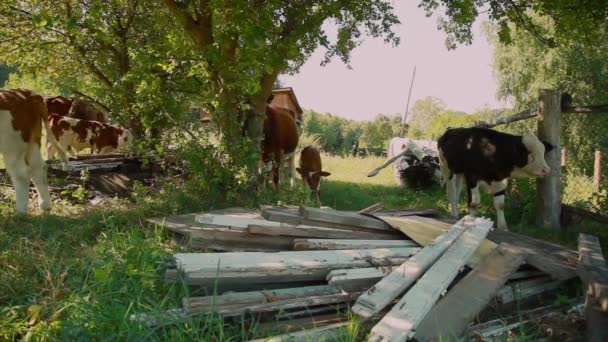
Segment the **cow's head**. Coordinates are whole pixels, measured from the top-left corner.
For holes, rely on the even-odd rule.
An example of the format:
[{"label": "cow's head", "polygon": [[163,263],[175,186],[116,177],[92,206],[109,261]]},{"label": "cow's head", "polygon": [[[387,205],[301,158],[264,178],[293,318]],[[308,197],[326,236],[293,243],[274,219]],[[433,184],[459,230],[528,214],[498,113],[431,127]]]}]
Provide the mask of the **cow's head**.
[{"label": "cow's head", "polygon": [[118,139],[118,144],[117,149],[120,150],[125,150],[129,149],[129,147],[133,145],[133,136],[130,130],[126,129],[122,129],[122,133],[119,134]]},{"label": "cow's head", "polygon": [[321,177],[326,177],[331,175],[331,173],[324,171],[307,171],[300,168],[296,168],[296,171],[300,174],[307,184],[311,190],[314,195],[319,199],[320,193],[320,187]]},{"label": "cow's head", "polygon": [[522,136],[521,143],[516,145],[516,159],[515,168],[512,175],[516,177],[527,176],[542,177],[546,176],[550,173],[550,169],[545,159],[545,153],[549,152],[555,147],[549,143],[540,140],[536,135],[530,134],[526,134]]}]

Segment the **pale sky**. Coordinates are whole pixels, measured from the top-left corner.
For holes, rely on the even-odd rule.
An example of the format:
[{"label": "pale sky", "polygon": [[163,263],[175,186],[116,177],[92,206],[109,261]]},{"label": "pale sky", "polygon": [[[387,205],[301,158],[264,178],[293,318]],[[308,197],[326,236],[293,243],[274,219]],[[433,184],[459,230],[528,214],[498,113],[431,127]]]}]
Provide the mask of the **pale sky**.
[{"label": "pale sky", "polygon": [[449,109],[464,111],[470,113],[485,106],[504,107],[509,105],[495,98],[496,85],[492,70],[493,50],[482,33],[480,21],[475,24],[473,45],[460,47],[449,52],[445,46],[446,33],[437,29],[437,16],[427,18],[423,9],[417,7],[418,1],[391,1],[402,24],[395,29],[402,42],[395,48],[379,39],[368,38],[351,54],[351,65],[354,69],[350,70],[337,58],[323,68],[320,64],[324,53],[318,50],[294,76],[284,75],[280,77],[281,85],[292,87],[302,107],[323,113],[327,112],[354,120],[372,120],[377,113],[392,114],[405,112],[408,92],[414,66],[416,66],[416,74],[410,102],[410,110],[416,100],[431,96],[441,98]]}]

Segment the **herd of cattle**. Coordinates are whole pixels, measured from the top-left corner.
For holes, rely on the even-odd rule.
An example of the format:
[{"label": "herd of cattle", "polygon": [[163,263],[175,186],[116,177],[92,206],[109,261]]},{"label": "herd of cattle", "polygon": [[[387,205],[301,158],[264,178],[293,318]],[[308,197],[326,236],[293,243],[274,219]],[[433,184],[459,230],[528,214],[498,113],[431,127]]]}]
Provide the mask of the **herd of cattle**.
[{"label": "herd of cattle", "polygon": [[[42,126],[46,130],[49,159],[58,154],[62,156],[69,150],[76,152],[86,148],[98,153],[104,153],[120,149],[127,149],[133,142],[133,137],[128,130],[106,124],[104,113],[94,110],[83,100],[61,97],[43,97],[29,90],[18,89],[14,90],[0,90],[0,150],[16,193],[16,213],[27,213],[29,184],[31,179],[38,190],[40,207],[44,210],[49,209],[51,204],[46,177],[46,165],[41,154]],[[507,224],[504,215],[504,197],[508,179],[514,177],[545,177],[550,171],[544,155],[552,150],[553,146],[538,139],[535,135],[527,134],[522,136],[507,134],[484,128],[450,128],[435,142],[416,141],[403,138],[393,138],[389,151],[392,156],[405,149],[410,150],[409,156],[399,160],[395,170],[404,170],[417,165],[431,170],[431,175],[446,187],[453,217],[458,218],[458,201],[463,184],[467,187],[469,210],[472,215],[480,203],[480,190],[489,191],[494,197],[498,228],[507,229]],[[266,183],[266,176],[270,174],[276,190],[282,182],[281,169],[288,163],[291,177],[291,187],[295,186],[295,172],[298,172],[315,197],[319,200],[321,178],[330,175],[328,171],[323,172],[320,151],[310,144],[300,151],[300,166],[295,168],[295,158],[301,127],[295,112],[268,103],[263,127],[262,154],[260,170]]]}]

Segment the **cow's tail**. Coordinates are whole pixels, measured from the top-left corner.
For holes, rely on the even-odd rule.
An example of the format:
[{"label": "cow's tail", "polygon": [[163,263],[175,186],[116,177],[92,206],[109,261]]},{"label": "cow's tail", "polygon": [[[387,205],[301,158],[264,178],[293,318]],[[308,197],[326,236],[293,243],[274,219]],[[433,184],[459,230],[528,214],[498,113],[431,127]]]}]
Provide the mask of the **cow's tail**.
[{"label": "cow's tail", "polygon": [[67,162],[67,154],[65,150],[61,146],[56,139],[54,135],[50,126],[49,119],[49,114],[46,106],[43,102],[39,109],[40,118],[45,129],[46,135],[47,144],[51,144],[58,152],[62,160]]}]

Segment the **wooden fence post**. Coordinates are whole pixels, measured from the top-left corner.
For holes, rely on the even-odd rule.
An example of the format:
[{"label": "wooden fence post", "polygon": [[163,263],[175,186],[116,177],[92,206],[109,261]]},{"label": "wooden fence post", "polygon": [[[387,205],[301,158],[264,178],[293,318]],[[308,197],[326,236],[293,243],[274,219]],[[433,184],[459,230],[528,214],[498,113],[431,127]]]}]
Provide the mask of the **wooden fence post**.
[{"label": "wooden fence post", "polygon": [[594,174],[594,187],[595,191],[599,191],[600,187],[601,179],[601,163],[602,155],[601,157],[601,152],[599,149],[595,151]]},{"label": "wooden fence post", "polygon": [[539,94],[538,137],[542,140],[550,143],[554,146],[553,150],[545,155],[547,163],[550,168],[550,174],[543,178],[536,179],[537,189],[537,202],[536,223],[546,228],[560,229],[561,203],[561,170],[560,163],[561,139],[560,135],[561,127],[561,108],[560,104],[561,96],[561,92],[556,90],[540,89]]},{"label": "wooden fence post", "polygon": [[567,165],[567,151],[565,147],[561,149],[561,166],[564,167]]}]

